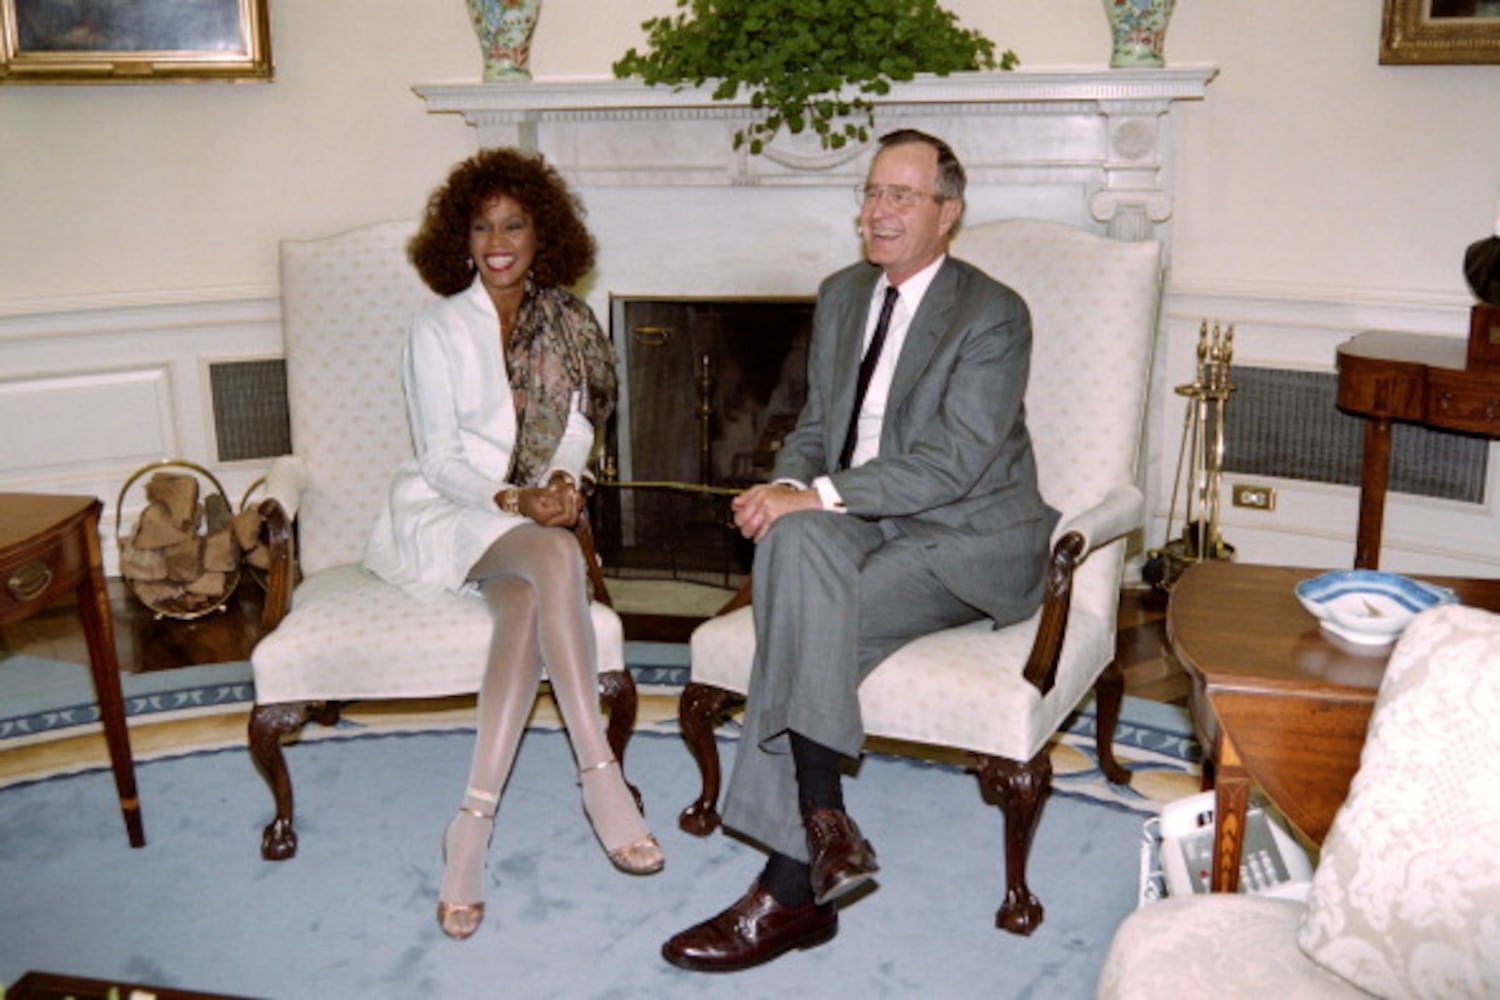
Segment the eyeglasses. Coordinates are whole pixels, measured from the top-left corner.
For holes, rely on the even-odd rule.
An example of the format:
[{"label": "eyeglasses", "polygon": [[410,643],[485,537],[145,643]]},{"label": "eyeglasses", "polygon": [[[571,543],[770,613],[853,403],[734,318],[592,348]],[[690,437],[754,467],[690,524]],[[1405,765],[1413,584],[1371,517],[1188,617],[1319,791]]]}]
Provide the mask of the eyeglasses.
[{"label": "eyeglasses", "polygon": [[876,204],[883,196],[894,209],[905,210],[912,208],[922,199],[929,198],[939,202],[945,200],[942,196],[918,191],[906,186],[885,186],[869,184],[856,185],[853,191],[857,203],[862,206]]}]

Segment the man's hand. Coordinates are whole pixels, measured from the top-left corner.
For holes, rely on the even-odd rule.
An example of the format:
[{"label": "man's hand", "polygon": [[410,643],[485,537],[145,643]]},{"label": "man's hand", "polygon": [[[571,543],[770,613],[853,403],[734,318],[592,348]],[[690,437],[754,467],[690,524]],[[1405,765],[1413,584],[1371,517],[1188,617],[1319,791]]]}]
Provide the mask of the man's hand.
[{"label": "man's hand", "polygon": [[759,484],[748,489],[734,498],[731,504],[735,524],[745,538],[759,542],[779,517],[796,510],[821,509],[822,503],[816,490],[798,488],[783,484]]}]

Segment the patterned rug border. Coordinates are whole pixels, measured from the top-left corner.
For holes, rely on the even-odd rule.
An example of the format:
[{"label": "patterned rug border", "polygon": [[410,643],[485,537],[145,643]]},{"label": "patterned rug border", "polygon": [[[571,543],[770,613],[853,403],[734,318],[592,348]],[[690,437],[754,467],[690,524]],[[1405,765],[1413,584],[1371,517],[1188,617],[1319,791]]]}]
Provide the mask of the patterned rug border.
[{"label": "patterned rug border", "polygon": [[[255,702],[249,662],[235,662],[144,674],[122,674],[125,713],[128,721],[152,717],[153,723],[211,713],[216,710],[245,706]],[[100,728],[100,711],[89,680],[86,689],[67,692],[68,703],[58,706],[32,707],[13,715],[0,717],[0,747],[25,745],[39,740],[60,738]],[[642,693],[657,693],[671,689],[680,690],[688,681],[689,669],[686,664],[647,662],[628,666]],[[205,671],[236,676],[202,683],[180,683],[182,677]],[[53,663],[57,667],[88,676],[80,664]],[[79,688],[81,684],[64,682],[67,687]]]},{"label": "patterned rug border", "polygon": [[[1095,741],[1097,722],[1091,698],[1075,711],[1051,744],[1054,792],[1112,804],[1134,812],[1153,813],[1165,802],[1197,791],[1201,754],[1186,709],[1127,696],[1114,742],[1117,757],[1133,772],[1130,787],[1110,785],[1098,765]],[[248,662],[124,676],[126,713],[132,722],[167,723],[246,710],[255,697]],[[316,740],[473,728],[471,714],[461,710],[422,712],[383,711],[386,703],[368,702],[369,711],[352,704],[339,724],[332,728],[308,727],[301,739]],[[0,719],[0,751],[100,732],[98,705],[89,699],[59,707],[35,709]],[[673,695],[689,680],[685,648],[647,643],[631,645],[631,670],[643,695]],[[135,754],[140,762],[198,753],[244,748],[243,737],[239,730],[215,743]],[[94,769],[104,765],[70,764],[36,770],[0,782],[0,788]],[[676,718],[642,720],[636,731],[661,736],[677,736]],[[722,740],[738,739],[737,722],[732,719],[719,730]],[[86,668],[71,663],[89,689],[74,693],[79,698],[92,698]],[[537,728],[555,728],[554,721],[533,720]],[[207,677],[207,683],[182,683],[183,679]]]},{"label": "patterned rug border", "polygon": [[[1142,816],[1156,816],[1164,799],[1137,791],[1134,787],[1119,788],[1107,782],[1092,754],[1080,743],[1092,748],[1092,736],[1082,737],[1074,727],[1060,733],[1053,745],[1054,772],[1052,794],[1095,803]],[[474,732],[471,722],[435,720],[372,723],[342,719],[332,727],[308,727],[298,741],[307,743],[417,737],[427,735],[462,735]],[[90,763],[75,762],[51,766],[0,780],[0,792],[50,781],[110,770],[107,760]],[[175,747],[135,755],[138,769],[181,758],[247,752],[243,738],[188,747]],[[1155,761],[1121,760],[1132,770],[1133,786],[1143,774],[1156,772],[1181,782],[1196,781],[1197,765],[1160,754]],[[883,750],[870,750],[867,755],[912,766],[963,772],[972,769],[953,762],[920,758]],[[632,738],[679,739],[675,720],[666,720],[638,728]],[[728,722],[717,734],[720,743],[735,743],[739,737],[737,725]],[[542,731],[556,731],[561,727],[556,722],[534,721],[527,728]],[[1089,762],[1069,769],[1070,751]],[[1128,749],[1117,744],[1117,754],[1123,755]]]}]

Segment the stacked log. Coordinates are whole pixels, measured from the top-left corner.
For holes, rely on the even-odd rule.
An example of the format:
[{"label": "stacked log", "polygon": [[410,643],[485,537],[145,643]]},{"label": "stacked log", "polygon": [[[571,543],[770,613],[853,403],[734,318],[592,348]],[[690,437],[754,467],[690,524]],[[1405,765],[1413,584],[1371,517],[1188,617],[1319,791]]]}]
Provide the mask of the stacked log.
[{"label": "stacked log", "polygon": [[146,486],[147,503],[131,535],[119,538],[121,574],[138,598],[150,609],[173,617],[194,618],[223,606],[237,585],[240,563],[263,567],[268,564],[267,553],[260,541],[260,517],[253,508],[235,515],[223,494],[214,492],[200,498],[199,480],[191,474],[162,471],[153,474]]}]

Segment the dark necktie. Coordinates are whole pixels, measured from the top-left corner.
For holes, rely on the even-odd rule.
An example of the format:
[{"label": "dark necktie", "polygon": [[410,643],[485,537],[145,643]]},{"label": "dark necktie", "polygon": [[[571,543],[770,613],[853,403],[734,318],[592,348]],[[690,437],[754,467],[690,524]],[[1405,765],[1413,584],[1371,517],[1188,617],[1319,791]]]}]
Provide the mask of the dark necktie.
[{"label": "dark necktie", "polygon": [[845,469],[849,467],[857,443],[859,418],[873,372],[879,360],[899,292],[895,286],[887,286],[883,303],[871,341],[863,356],[859,369],[853,408],[840,457],[838,468]]}]

